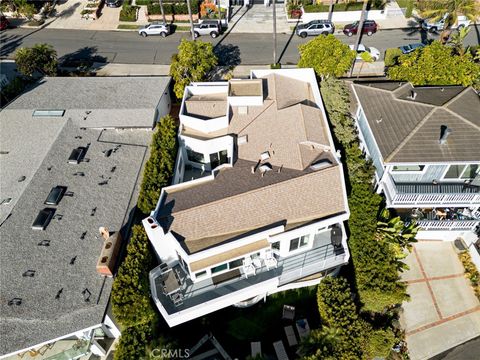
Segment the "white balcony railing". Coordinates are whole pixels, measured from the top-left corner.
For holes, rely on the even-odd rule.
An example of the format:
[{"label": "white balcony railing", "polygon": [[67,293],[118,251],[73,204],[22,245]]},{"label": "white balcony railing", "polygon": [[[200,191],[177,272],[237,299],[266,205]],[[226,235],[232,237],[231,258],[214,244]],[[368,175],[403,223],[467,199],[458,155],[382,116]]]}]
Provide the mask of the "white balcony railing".
[{"label": "white balcony railing", "polygon": [[480,193],[467,192],[463,193],[415,193],[401,193],[399,192],[395,183],[389,174],[385,174],[382,180],[383,188],[387,201],[387,205],[390,207],[400,207],[423,206],[440,207],[438,206],[463,207],[480,206]]},{"label": "white balcony railing", "polygon": [[473,231],[480,222],[480,220],[421,220],[416,223],[421,227],[421,230],[434,230],[455,231]]}]

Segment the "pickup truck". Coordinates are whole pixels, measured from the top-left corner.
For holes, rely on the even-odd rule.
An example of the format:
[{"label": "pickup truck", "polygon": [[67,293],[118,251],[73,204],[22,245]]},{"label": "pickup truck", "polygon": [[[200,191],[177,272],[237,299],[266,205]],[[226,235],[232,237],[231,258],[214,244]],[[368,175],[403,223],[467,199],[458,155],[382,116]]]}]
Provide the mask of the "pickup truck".
[{"label": "pickup truck", "polygon": [[[442,18],[437,21],[429,21],[429,19],[425,19],[422,23],[421,25],[423,29],[428,31],[432,33],[439,31],[443,31],[445,26],[445,22],[449,15],[447,12]],[[469,26],[471,22],[466,16],[460,15],[458,16],[457,17],[457,23],[452,26],[452,29],[458,29]]]}]

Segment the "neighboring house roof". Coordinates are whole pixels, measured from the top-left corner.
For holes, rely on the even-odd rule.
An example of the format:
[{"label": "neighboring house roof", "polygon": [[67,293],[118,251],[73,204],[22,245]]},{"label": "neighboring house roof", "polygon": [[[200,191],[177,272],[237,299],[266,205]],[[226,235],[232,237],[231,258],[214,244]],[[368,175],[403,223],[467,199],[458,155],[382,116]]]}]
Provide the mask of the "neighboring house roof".
[{"label": "neighboring house roof", "polygon": [[[383,84],[380,88],[377,83],[363,83],[359,82],[352,85],[366,116],[368,123],[385,163],[476,161],[480,158],[480,148],[477,143],[480,136],[480,97],[473,89],[456,86],[448,87],[413,87],[409,84],[401,84],[396,87]],[[446,144],[440,144],[442,126],[446,126],[454,132],[449,135]]]},{"label": "neighboring house roof", "polygon": [[[262,106],[249,106],[247,113],[239,112],[237,107],[232,107],[230,123],[227,133],[247,137],[247,142],[238,145],[238,158],[232,167],[222,168],[213,180],[179,188],[164,188],[165,195],[155,215],[165,231],[171,231],[188,253],[194,253],[220,244],[259,229],[281,223],[287,225],[310,221],[347,212],[342,171],[333,153],[335,149],[328,135],[328,124],[316,104],[309,83],[270,73],[263,81],[265,96]],[[273,169],[262,174],[258,169],[260,154],[269,151],[269,157],[266,161]],[[309,167],[320,160],[326,164],[324,168],[316,170]],[[283,95],[292,92],[290,100]]]},{"label": "neighboring house roof", "polygon": [[[0,134],[1,198],[11,197],[11,205],[1,205],[0,237],[1,241],[0,262],[0,291],[2,299],[0,303],[0,354],[5,355],[103,323],[113,279],[100,277],[95,268],[104,242],[97,229],[104,225],[111,231],[120,231],[128,221],[135,205],[138,192],[138,178],[147,155],[151,132],[140,129],[97,129],[84,127],[85,109],[71,110],[65,105],[75,104],[75,93],[67,94],[73,99],[57,105],[67,110],[63,117],[32,117],[33,110],[44,103],[37,101],[29,109],[23,97],[31,98],[31,93],[25,93],[0,113]],[[55,216],[44,231],[32,230],[32,224],[41,209],[55,208]],[[43,204],[54,186],[65,186],[67,192],[56,206]],[[71,151],[78,147],[86,147],[85,161],[75,164],[67,163]],[[47,96],[38,90],[45,85],[39,85],[34,91],[47,102]],[[8,305],[13,298],[21,299],[21,305]],[[126,98],[134,96],[128,88],[123,90]],[[34,277],[22,275],[29,270],[34,271]],[[156,105],[151,103],[152,122]],[[49,246],[38,245],[45,240],[49,240]],[[84,78],[68,78],[73,82]],[[159,99],[162,93],[161,88],[157,93]],[[108,111],[104,119],[108,124]]]},{"label": "neighboring house roof", "polygon": [[[156,108],[162,94],[167,91],[171,77],[52,77],[47,77],[6,107],[10,109],[57,109],[82,110],[85,119],[82,125],[86,127],[152,127]],[[89,114],[84,113],[89,110]]]}]

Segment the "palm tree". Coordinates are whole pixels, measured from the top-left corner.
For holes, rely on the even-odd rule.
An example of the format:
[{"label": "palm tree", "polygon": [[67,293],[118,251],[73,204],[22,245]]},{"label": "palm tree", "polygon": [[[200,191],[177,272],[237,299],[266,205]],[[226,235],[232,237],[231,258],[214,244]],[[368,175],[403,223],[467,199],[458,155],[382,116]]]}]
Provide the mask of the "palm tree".
[{"label": "palm tree", "polygon": [[330,0],[329,8],[328,21],[332,21],[333,11],[334,0]]},{"label": "palm tree", "polygon": [[452,36],[449,42],[453,47],[456,53],[462,56],[467,52],[469,47],[465,48],[463,45],[464,41],[470,30],[470,28],[466,28],[464,27],[459,29],[459,31],[452,35]]},{"label": "palm tree", "polygon": [[273,63],[275,66],[276,62],[276,49],[277,45],[276,26],[276,0],[274,0],[272,1],[273,17]]},{"label": "palm tree", "polygon": [[[366,11],[369,0],[364,0],[360,19],[357,31],[357,37],[354,49],[356,54],[360,43],[360,40],[362,35],[364,22],[366,15]],[[353,74],[353,72],[356,61],[356,56],[353,61],[353,62],[350,73],[350,78]]]},{"label": "palm tree", "polygon": [[441,40],[445,43],[450,35],[452,27],[457,23],[459,15],[463,15],[472,21],[475,22],[477,16],[480,15],[480,4],[475,0],[430,0],[428,1],[424,1],[421,7],[421,15],[426,18],[433,18],[434,20],[438,20],[447,14],[448,14],[445,20],[445,24],[441,36]]},{"label": "palm tree", "polygon": [[192,40],[195,41],[195,35],[194,31],[193,20],[191,8],[190,0],[186,0],[187,4],[188,11],[189,15],[190,24],[191,28],[191,32]]},{"label": "palm tree", "polygon": [[166,19],[163,6],[163,0],[159,0],[159,3],[162,16],[163,20],[163,23],[166,24]]}]

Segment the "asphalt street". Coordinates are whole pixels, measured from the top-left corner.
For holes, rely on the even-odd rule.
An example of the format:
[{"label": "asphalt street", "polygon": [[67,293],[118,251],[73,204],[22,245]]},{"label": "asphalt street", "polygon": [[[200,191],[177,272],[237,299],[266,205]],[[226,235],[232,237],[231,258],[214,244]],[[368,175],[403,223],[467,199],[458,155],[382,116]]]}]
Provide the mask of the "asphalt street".
[{"label": "asphalt street", "polygon": [[[77,30],[55,30],[46,28],[42,29],[27,29],[19,28],[2,31],[0,37],[1,45],[0,58],[12,58],[16,50],[21,47],[31,46],[37,43],[49,43],[56,49],[59,57],[88,58],[94,58],[100,62],[147,64],[169,64],[171,57],[177,50],[177,46],[182,38],[190,38],[188,33],[175,33],[165,38],[154,36],[143,38],[134,31],[99,31]],[[216,39],[204,36],[200,40],[212,42],[215,46],[217,52],[221,54],[221,63],[229,65],[235,65],[239,64],[250,65],[269,64],[273,62],[272,55],[272,34],[230,34],[227,30],[223,35]],[[393,29],[391,30],[381,30],[372,36],[363,36],[362,44],[380,49],[382,56],[386,48],[424,41],[439,36],[421,32],[417,29]],[[295,35],[285,34],[278,34],[277,41],[277,54],[279,62],[283,64],[296,64],[298,60],[298,45],[306,42],[312,38],[302,39]],[[472,28],[465,42],[466,45],[479,44],[480,34],[480,24]],[[347,37],[342,34],[337,37],[348,44],[353,44],[356,39]]]}]

